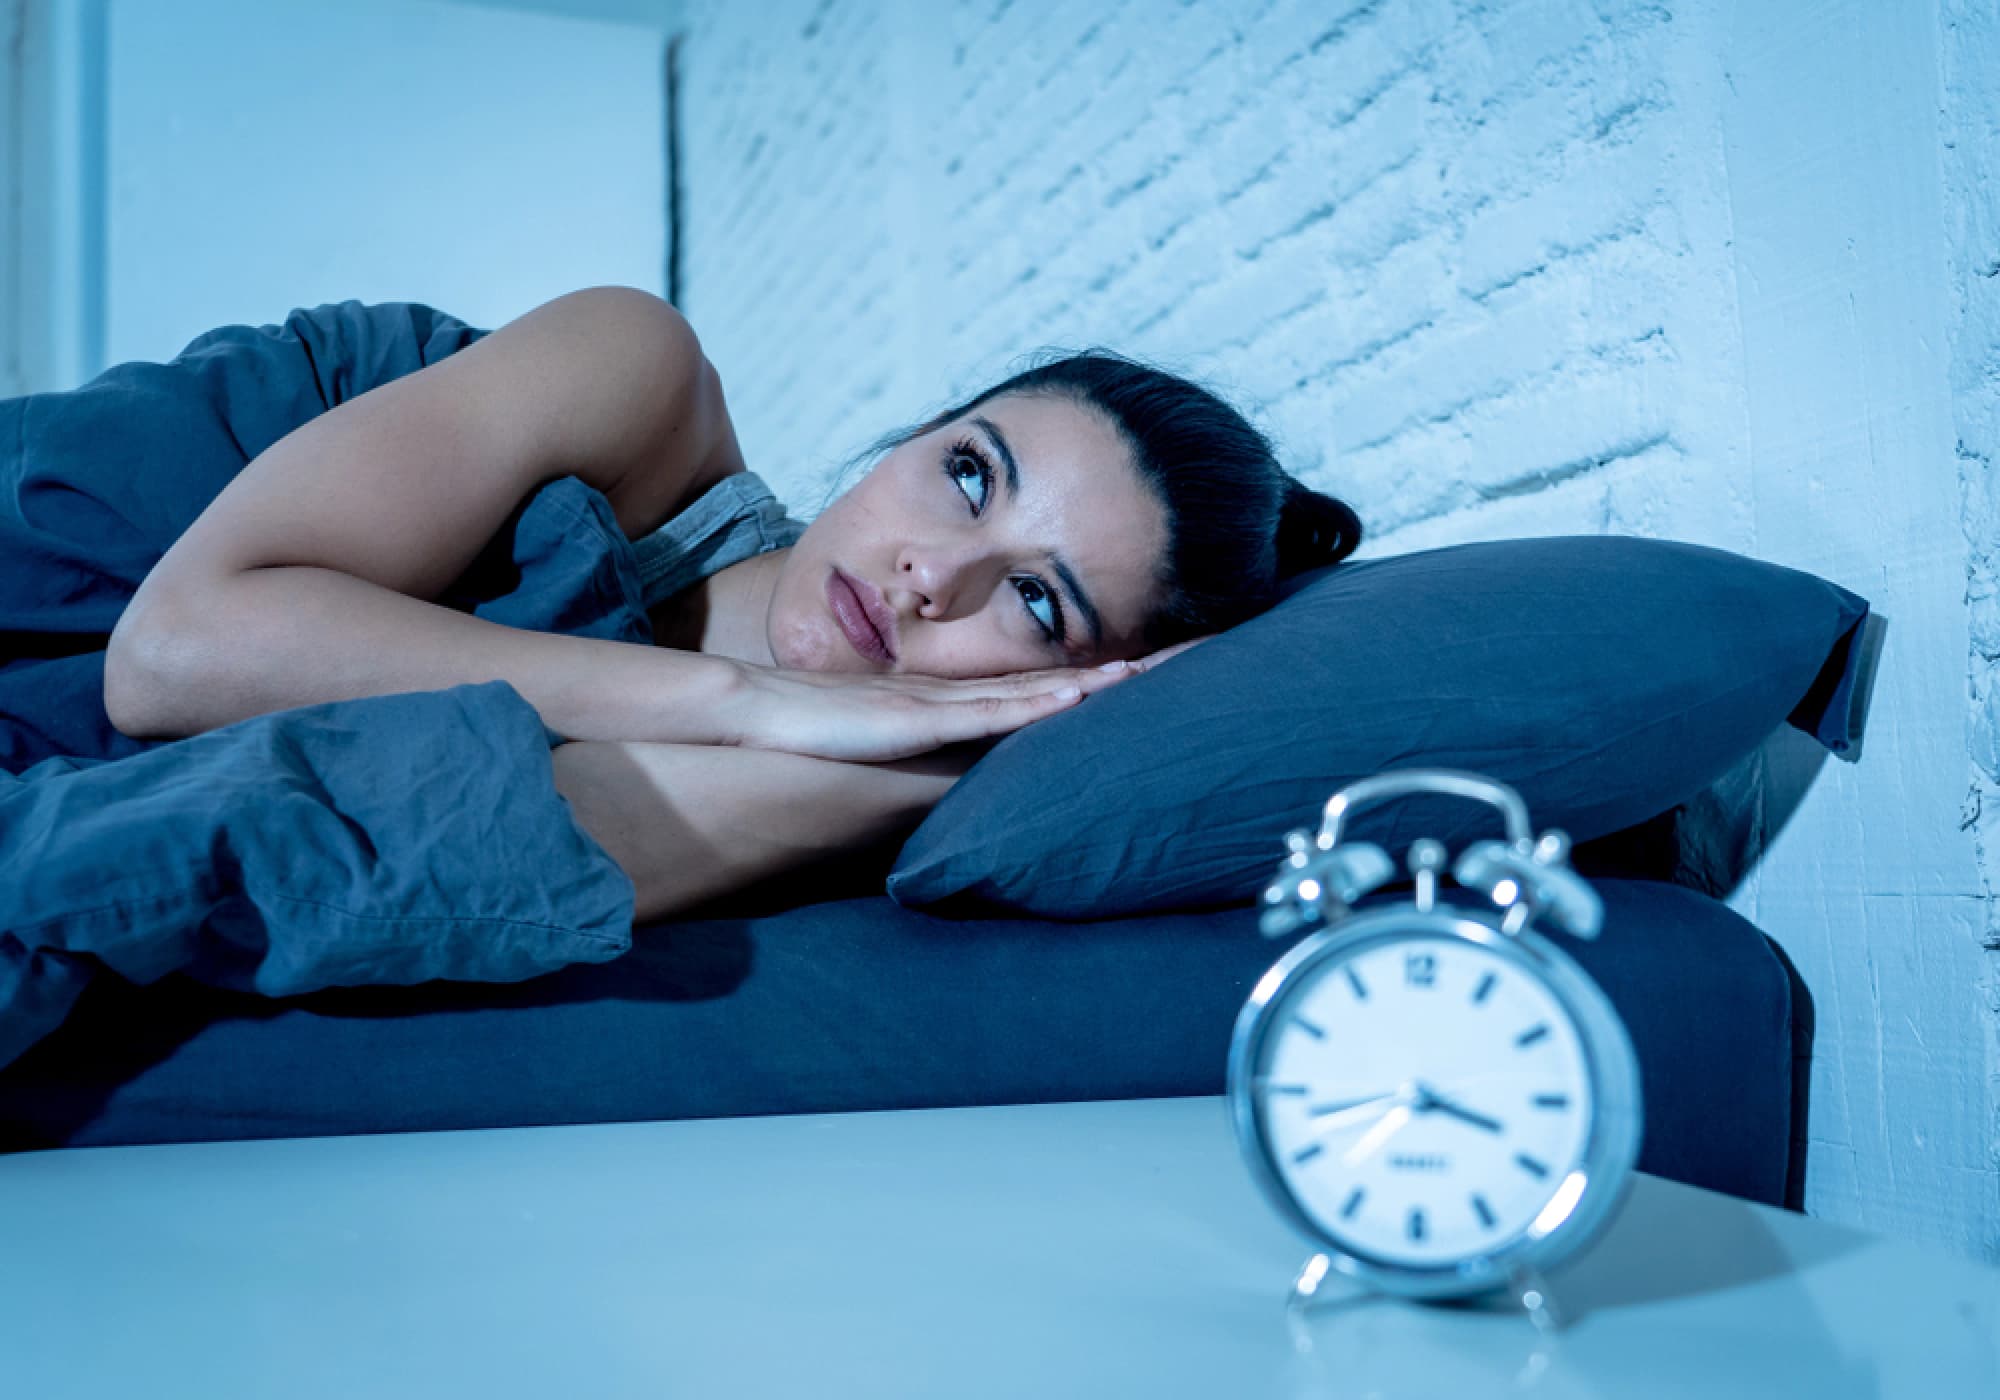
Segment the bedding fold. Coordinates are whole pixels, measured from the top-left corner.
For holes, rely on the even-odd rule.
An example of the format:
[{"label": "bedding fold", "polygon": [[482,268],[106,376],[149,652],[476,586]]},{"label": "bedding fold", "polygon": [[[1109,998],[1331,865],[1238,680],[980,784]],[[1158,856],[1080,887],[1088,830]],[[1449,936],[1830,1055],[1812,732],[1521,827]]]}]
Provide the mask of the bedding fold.
[{"label": "bedding fold", "polygon": [[578,962],[604,962],[630,949],[634,894],[630,879],[581,827],[555,785],[549,750],[561,740],[509,683],[496,682],[333,702],[276,712],[115,760],[57,756],[0,779],[0,1059],[5,1065],[59,1023],[90,980],[105,971],[145,984],[177,971],[218,987],[282,997],[332,987],[452,980],[514,982]]},{"label": "bedding fold", "polygon": [[[107,637],[144,578],[192,521],[262,451],[315,416],[471,345],[488,333],[422,304],[348,301],[292,310],[279,324],[222,326],[198,336],[168,363],[121,362],[75,390],[0,400],[0,702],[0,1065],[58,1025],[87,986],[111,978],[147,984],[175,971],[224,988],[281,996],[331,987],[450,980],[516,981],[576,962],[609,960],[629,947],[633,889],[623,872],[579,826],[554,786],[549,750],[564,740],[505,682],[333,702],[273,713],[183,740],[134,739],[113,727],[102,701]],[[559,477],[521,502],[438,604],[510,626],[639,643],[652,641],[635,557],[606,498],[579,479]]]}]

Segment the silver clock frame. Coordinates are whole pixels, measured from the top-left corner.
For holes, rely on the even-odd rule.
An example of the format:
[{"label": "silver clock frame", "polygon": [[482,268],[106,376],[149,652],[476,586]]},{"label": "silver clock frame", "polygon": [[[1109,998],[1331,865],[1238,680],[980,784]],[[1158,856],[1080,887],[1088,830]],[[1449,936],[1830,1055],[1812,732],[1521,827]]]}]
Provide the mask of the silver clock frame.
[{"label": "silver clock frame", "polygon": [[[1253,1178],[1279,1215],[1322,1251],[1335,1270],[1377,1291],[1421,1299],[1464,1298],[1514,1286],[1540,1325],[1545,1323],[1540,1275],[1585,1248],[1611,1220],[1628,1192],[1642,1134],[1643,1104],[1637,1061],[1628,1033],[1606,995],[1576,962],[1533,929],[1526,905],[1514,904],[1503,926],[1478,909],[1433,903],[1434,876],[1426,869],[1418,875],[1418,900],[1351,913],[1340,899],[1333,922],[1290,948],[1259,980],[1236,1019],[1228,1058],[1227,1093],[1236,1136]],[[1355,954],[1415,937],[1443,937],[1477,945],[1543,985],[1575,1022],[1591,1094],[1581,1159],[1565,1170],[1559,1193],[1574,1171],[1584,1176],[1571,1207],[1560,1219],[1545,1223],[1541,1217],[1492,1249],[1446,1265],[1421,1266],[1384,1259],[1356,1249],[1318,1223],[1287,1187],[1268,1128],[1260,1068],[1268,1041],[1284,1026],[1287,1008],[1324,973]],[[1370,792],[1430,790],[1484,796],[1487,788],[1511,798],[1509,826],[1517,849],[1526,851],[1524,810],[1510,788],[1449,770],[1423,770],[1397,775],[1405,781],[1368,780]],[[1332,840],[1320,839],[1321,850],[1337,845],[1339,817],[1360,784],[1328,802]],[[1425,863],[1412,846],[1413,865],[1442,863],[1442,847],[1434,847]],[[1306,1293],[1318,1277],[1311,1263],[1295,1288]]]}]

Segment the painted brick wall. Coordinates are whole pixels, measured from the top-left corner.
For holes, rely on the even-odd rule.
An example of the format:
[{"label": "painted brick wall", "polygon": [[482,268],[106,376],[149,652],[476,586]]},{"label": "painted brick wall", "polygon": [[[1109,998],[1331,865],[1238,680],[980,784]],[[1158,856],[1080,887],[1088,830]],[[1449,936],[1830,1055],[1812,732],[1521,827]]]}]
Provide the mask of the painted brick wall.
[{"label": "painted brick wall", "polygon": [[[824,505],[838,465],[870,439],[1002,374],[1027,350],[1104,342],[1196,375],[1252,411],[1298,476],[1355,504],[1372,535],[1363,556],[1478,538],[1609,531],[1697,541],[1812,570],[1865,594],[1892,622],[1862,764],[1820,763],[1781,735],[1739,775],[1750,871],[1728,900],[1787,947],[1819,1007],[1805,1204],[1813,1212],[2000,1258],[1992,892],[1993,748],[1991,661],[1996,644],[1990,516],[1973,517],[1996,439],[1990,154],[1995,112],[1970,77],[1998,60],[1990,23],[1953,25],[1979,6],[1728,5],[1627,0],[1248,0],[1244,3],[862,0],[688,1],[682,12],[682,303],[721,370],[749,461],[803,517]],[[1986,824],[1965,821],[1974,713],[1980,713]],[[1940,115],[1961,140],[1940,171]],[[1984,630],[1968,642],[1968,590]],[[1840,94],[1884,91],[1872,108]]]},{"label": "painted brick wall", "polygon": [[[1692,269],[1674,172],[1685,158],[1666,72],[1673,31],[1664,12],[1636,6],[1602,20],[1581,4],[1484,5],[1418,0],[1362,4],[918,4],[879,2],[759,6],[693,6],[684,91],[685,303],[732,387],[752,457],[808,512],[824,499],[828,467],[880,431],[1003,373],[1020,354],[1047,344],[1109,343],[1195,373],[1259,410],[1297,475],[1354,499],[1378,536],[1474,505],[1567,490],[1500,516],[1578,528],[1671,526],[1673,506],[1623,484],[1696,469],[1675,420],[1678,357],[1712,332],[1698,323],[1720,294],[1717,269]],[[1724,529],[1747,531],[1740,499]]]},{"label": "painted brick wall", "polygon": [[[1985,1062],[1988,1088],[1985,1139],[1989,1164],[2000,1168],[2000,951],[2000,749],[2000,265],[2000,93],[1991,76],[2000,70],[2000,12],[1984,0],[1951,0],[1940,7],[1940,97],[1949,281],[1952,289],[1950,386],[1966,560],[1964,592],[1969,638],[1964,696],[1969,700],[1971,735],[1966,793],[1959,826],[1972,840],[1978,883],[1968,902],[1983,951]],[[2000,1225],[1988,1220],[1988,1255],[2000,1254]],[[2000,1189],[1974,1171],[1970,1184],[1996,1200]]]}]

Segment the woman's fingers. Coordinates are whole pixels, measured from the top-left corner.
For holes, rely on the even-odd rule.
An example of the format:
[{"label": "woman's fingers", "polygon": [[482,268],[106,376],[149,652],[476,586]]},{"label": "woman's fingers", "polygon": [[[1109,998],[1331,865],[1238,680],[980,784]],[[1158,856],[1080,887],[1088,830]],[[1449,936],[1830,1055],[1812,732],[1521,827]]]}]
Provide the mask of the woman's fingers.
[{"label": "woman's fingers", "polygon": [[941,698],[949,701],[1004,700],[1025,698],[1048,694],[1070,687],[1077,687],[1087,694],[1113,683],[1130,673],[1130,669],[1105,671],[1097,667],[1064,667],[967,678],[936,678],[931,683]]},{"label": "woman's fingers", "polygon": [[1133,670],[1108,673],[1092,669],[1069,678],[1051,677],[1055,684],[1044,683],[1041,688],[1010,695],[965,696],[959,703],[945,706],[937,713],[946,730],[938,736],[941,743],[1005,735],[1050,715],[1072,708],[1089,696],[1116,684]]},{"label": "woman's fingers", "polygon": [[1066,709],[1136,673],[1132,668],[1107,672],[1092,668],[1058,668],[974,678],[952,678],[917,674],[859,675],[744,666],[747,685],[736,743],[832,759],[869,762],[900,759],[960,741],[996,738]]},{"label": "woman's fingers", "polygon": [[1135,661],[1133,667],[1140,670],[1151,670],[1174,656],[1186,651],[1218,634],[1205,634],[1161,649]]}]

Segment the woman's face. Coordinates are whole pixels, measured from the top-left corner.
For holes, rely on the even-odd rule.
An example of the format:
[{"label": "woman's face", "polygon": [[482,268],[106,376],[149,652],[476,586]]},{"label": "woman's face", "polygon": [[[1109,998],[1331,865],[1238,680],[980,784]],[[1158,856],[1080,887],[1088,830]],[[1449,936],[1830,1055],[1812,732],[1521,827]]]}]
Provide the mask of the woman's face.
[{"label": "woman's face", "polygon": [[[776,666],[820,671],[899,672],[967,678],[1137,656],[1140,628],[1154,600],[1156,574],[1167,545],[1165,512],[1143,484],[1123,438],[1101,414],[1059,396],[1007,394],[889,452],[865,477],[820,513],[789,551],[772,596],[766,628]],[[837,572],[877,590],[894,623],[891,660],[865,655],[845,634],[828,588]],[[1019,489],[1009,489],[1010,457]]]}]

